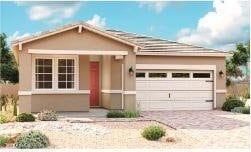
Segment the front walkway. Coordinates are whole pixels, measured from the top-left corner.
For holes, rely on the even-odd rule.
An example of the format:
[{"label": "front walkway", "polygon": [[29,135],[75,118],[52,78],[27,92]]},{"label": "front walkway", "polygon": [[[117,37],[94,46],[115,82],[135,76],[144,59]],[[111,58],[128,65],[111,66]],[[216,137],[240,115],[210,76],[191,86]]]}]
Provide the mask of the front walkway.
[{"label": "front walkway", "polygon": [[57,113],[59,120],[87,120],[85,121],[92,120],[94,118],[106,118],[106,113],[107,115],[108,110],[103,108],[92,108],[87,112],[57,112]]},{"label": "front walkway", "polygon": [[182,131],[186,134],[198,140],[197,148],[202,148],[250,148],[250,115],[244,114],[236,114],[228,112],[221,111],[215,110],[210,111],[155,111],[141,112],[142,116],[159,122],[165,124],[174,128]]}]

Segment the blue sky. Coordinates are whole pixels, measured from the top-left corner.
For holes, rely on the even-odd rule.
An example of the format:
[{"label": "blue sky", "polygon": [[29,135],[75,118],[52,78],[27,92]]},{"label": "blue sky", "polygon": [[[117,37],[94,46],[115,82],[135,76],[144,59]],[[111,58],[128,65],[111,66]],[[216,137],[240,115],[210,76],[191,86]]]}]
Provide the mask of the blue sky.
[{"label": "blue sky", "polygon": [[[247,41],[249,38],[249,9],[246,2],[233,2],[209,1],[195,1],[191,2],[188,1],[184,2],[46,2],[1,2],[1,32],[6,33],[9,38],[8,41],[27,36],[39,32],[54,28],[58,26],[82,20],[102,28],[108,28],[121,30],[173,40],[193,44],[222,49],[233,49],[234,44],[238,42]],[[240,23],[235,23],[238,19]]]}]

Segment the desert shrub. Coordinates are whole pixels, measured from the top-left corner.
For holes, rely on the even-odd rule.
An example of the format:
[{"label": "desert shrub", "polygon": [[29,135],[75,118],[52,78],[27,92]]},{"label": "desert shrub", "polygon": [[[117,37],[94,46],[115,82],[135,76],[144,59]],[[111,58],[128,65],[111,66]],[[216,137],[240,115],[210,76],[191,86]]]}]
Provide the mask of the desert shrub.
[{"label": "desert shrub", "polygon": [[124,114],[126,118],[135,118],[140,116],[139,112],[137,111],[125,111]]},{"label": "desert shrub", "polygon": [[139,112],[135,111],[109,111],[106,116],[109,118],[135,118],[140,116]]},{"label": "desert shrub", "polygon": [[0,147],[5,147],[8,141],[8,137],[1,135],[0,136]]},{"label": "desert shrub", "polygon": [[35,121],[35,116],[34,116],[30,113],[22,113],[20,114],[16,117],[16,121],[19,122],[30,122]]},{"label": "desert shrub", "polygon": [[233,112],[246,114],[250,114],[250,108],[248,107],[236,107],[231,111]]},{"label": "desert shrub", "polygon": [[15,117],[7,115],[0,115],[0,124],[11,122],[15,121]]},{"label": "desert shrub", "polygon": [[244,110],[243,108],[241,113],[246,114],[250,114],[250,107],[246,108],[248,107],[244,107]]},{"label": "desert shrub", "polygon": [[45,135],[38,131],[30,131],[30,132],[22,134],[21,136],[17,138],[15,145],[16,148],[21,149],[31,149],[46,148],[49,144],[49,140],[46,135]]},{"label": "desert shrub", "polygon": [[7,117],[3,115],[0,115],[0,124],[7,123]]},{"label": "desert shrub", "polygon": [[55,111],[51,110],[49,110],[45,109],[41,111],[38,115],[38,119],[42,121],[56,121],[57,120],[57,116]]},{"label": "desert shrub", "polygon": [[125,114],[121,111],[109,111],[106,116],[108,117],[106,118],[124,118],[125,116]]},{"label": "desert shrub", "polygon": [[240,99],[237,99],[239,98],[235,96],[231,96],[227,98],[225,103],[223,104],[222,109],[224,111],[230,111],[236,107],[244,107],[245,103],[244,105],[244,101],[243,103]]},{"label": "desert shrub", "polygon": [[142,136],[148,140],[157,140],[161,138],[161,137],[165,135],[165,131],[162,127],[158,126],[152,126],[145,128],[142,133]]}]

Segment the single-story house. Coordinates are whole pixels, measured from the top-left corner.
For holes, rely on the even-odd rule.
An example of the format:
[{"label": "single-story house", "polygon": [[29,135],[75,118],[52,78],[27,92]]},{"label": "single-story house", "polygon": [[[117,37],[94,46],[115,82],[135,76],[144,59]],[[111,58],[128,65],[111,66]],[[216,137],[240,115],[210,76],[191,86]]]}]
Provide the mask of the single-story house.
[{"label": "single-story house", "polygon": [[87,111],[93,107],[101,107],[109,109],[136,110],[210,110],[216,108],[221,107],[225,99],[226,90],[225,85],[226,78],[225,73],[225,59],[228,54],[227,52],[172,41],[131,33],[115,30],[111,30],[95,27],[83,22],[79,22],[61,27],[51,31],[44,32],[21,39],[13,41],[12,45],[19,68],[19,108],[20,112],[37,112],[45,108],[60,111]]}]

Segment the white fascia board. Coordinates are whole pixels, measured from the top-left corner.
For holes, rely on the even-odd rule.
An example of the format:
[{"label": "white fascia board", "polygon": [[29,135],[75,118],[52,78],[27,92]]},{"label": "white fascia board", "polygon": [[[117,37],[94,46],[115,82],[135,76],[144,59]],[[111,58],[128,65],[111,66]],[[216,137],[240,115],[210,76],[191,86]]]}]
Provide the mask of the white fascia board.
[{"label": "white fascia board", "polygon": [[71,54],[78,55],[127,55],[128,53],[128,51],[105,51],[89,50],[54,50],[38,49],[30,49],[29,48],[28,53],[33,54],[54,54],[69,55],[73,55]]},{"label": "white fascia board", "polygon": [[183,52],[137,52],[136,55],[149,55],[153,56],[151,55],[156,56],[201,56],[216,57],[225,57],[229,55],[229,53],[220,53],[222,52],[216,53],[189,53],[185,52],[187,53]]}]

